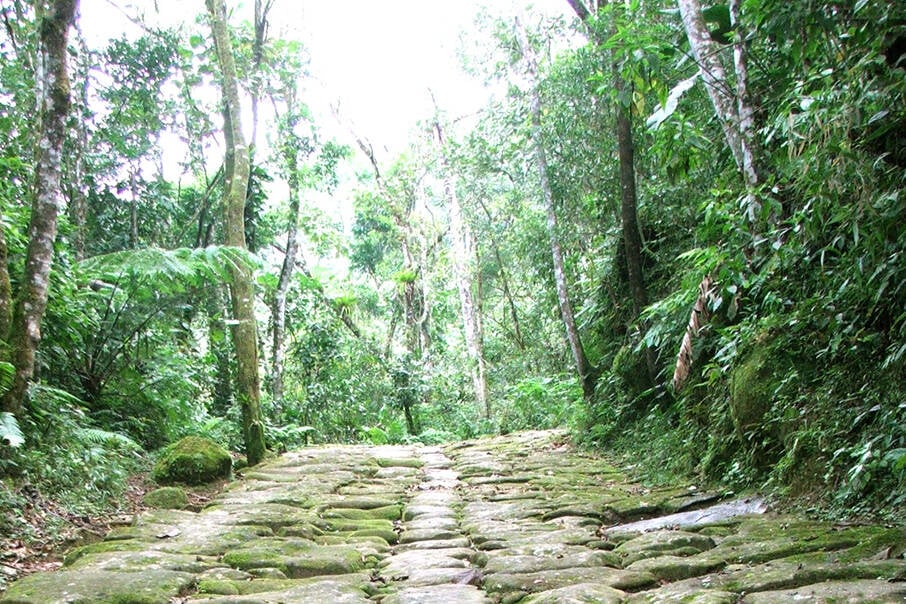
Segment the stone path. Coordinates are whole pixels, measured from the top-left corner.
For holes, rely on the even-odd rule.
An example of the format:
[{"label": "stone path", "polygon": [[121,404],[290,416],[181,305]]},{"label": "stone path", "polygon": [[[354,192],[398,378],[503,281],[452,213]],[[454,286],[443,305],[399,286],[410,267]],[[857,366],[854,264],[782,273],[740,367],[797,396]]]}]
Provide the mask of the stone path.
[{"label": "stone path", "polygon": [[[718,497],[687,487],[649,490],[603,459],[573,451],[561,432],[530,432],[439,447],[392,446],[335,446],[311,448],[284,455],[252,469],[201,512],[158,510],[140,515],[131,526],[114,529],[104,541],[70,552],[63,570],[32,575],[12,584],[0,603],[174,604],[181,603],[255,604],[299,603],[328,604],[629,603],[906,602],[905,527],[843,526],[772,514],[721,517],[749,509],[742,504],[707,509]],[[642,525],[629,522],[663,516],[665,520]]]}]

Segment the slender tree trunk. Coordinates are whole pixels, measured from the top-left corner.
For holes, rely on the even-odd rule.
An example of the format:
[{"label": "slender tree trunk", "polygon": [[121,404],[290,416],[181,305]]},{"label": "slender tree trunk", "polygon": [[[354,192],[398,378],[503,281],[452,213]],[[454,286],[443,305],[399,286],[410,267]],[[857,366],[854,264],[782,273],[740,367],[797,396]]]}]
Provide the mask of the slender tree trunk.
[{"label": "slender tree trunk", "polygon": [[[736,92],[732,88],[720,56],[720,46],[712,40],[702,14],[702,6],[699,0],[678,0],[679,8],[693,55],[700,67],[702,77],[729,147],[749,189],[754,189],[761,182],[756,165],[756,155],[753,143],[753,111],[748,100],[746,54],[743,40],[738,40],[734,46],[734,59],[736,75]],[[748,210],[750,220],[754,220],[761,211],[756,198],[753,194],[749,199],[750,206]],[[734,20],[739,20],[739,0],[731,0],[731,15]]]},{"label": "slender tree trunk", "polygon": [[130,248],[137,249],[139,245],[138,212],[139,197],[136,173],[138,169],[137,165],[133,165],[129,175],[130,181],[131,202],[130,203]]},{"label": "slender tree trunk", "polygon": [[290,221],[287,231],[287,242],[284,257],[272,307],[273,327],[271,388],[273,402],[279,406],[283,397],[283,377],[285,350],[286,301],[295,266],[298,247],[298,224],[300,209],[300,187],[297,162],[298,154],[296,148],[290,143],[285,143],[284,160],[288,174]]},{"label": "slender tree trunk", "polygon": [[[702,7],[699,0],[677,0],[692,53],[700,68],[703,80],[735,162],[743,177],[746,187],[746,213],[753,230],[761,214],[761,205],[756,195],[761,179],[757,166],[757,157],[754,134],[754,112],[748,97],[748,74],[744,32],[739,21],[740,11],[740,0],[730,0],[729,7],[732,25],[736,28],[733,57],[736,83],[734,92],[720,58],[720,47],[711,38],[702,14]],[[707,306],[708,297],[713,295],[713,283],[710,275],[705,275],[699,287],[699,295],[691,313],[677,359],[673,381],[674,390],[679,391],[691,371],[692,359],[692,342],[708,319]]]},{"label": "slender tree trunk", "polygon": [[254,0],[254,26],[255,34],[252,52],[252,71],[251,76],[252,80],[251,93],[252,125],[251,144],[253,152],[257,146],[258,123],[259,87],[256,81],[258,76],[263,58],[264,45],[267,40],[267,34],[269,26],[268,15],[275,0]]},{"label": "slender tree trunk", "polygon": [[[503,294],[506,301],[512,323],[513,323],[514,337],[516,344],[520,351],[526,351],[526,346],[525,341],[523,336],[515,302],[500,251],[499,247],[492,237],[491,242],[492,250],[499,269],[499,276],[501,283]],[[487,217],[489,222],[493,222],[493,218],[486,204],[479,199],[479,204]]]},{"label": "slender tree trunk", "polygon": [[17,415],[21,413],[28,382],[35,376],[35,354],[41,339],[40,325],[46,308],[50,273],[53,257],[58,214],[66,206],[61,186],[62,153],[66,130],[66,121],[70,107],[70,85],[67,66],[67,43],[69,29],[73,22],[78,0],[43,0],[35,4],[39,35],[36,76],[40,135],[38,139],[31,215],[28,230],[28,243],[24,272],[12,320],[10,341],[15,372],[12,386],[3,398],[3,410]]},{"label": "slender tree trunk", "polygon": [[[616,115],[615,126],[618,150],[621,202],[621,224],[628,277],[633,305],[633,313],[638,321],[643,308],[648,305],[648,296],[642,268],[642,252],[643,248],[637,213],[638,206],[636,189],[632,119],[630,107],[624,104],[623,100],[627,98],[627,84],[623,77],[613,49],[608,54],[616,97],[615,110]],[[594,13],[579,0],[567,0],[580,20],[587,23],[592,19]],[[657,380],[657,372],[654,351],[646,346],[645,351],[646,364],[650,383],[655,386]],[[639,327],[643,336],[647,327],[639,320]]]},{"label": "slender tree trunk", "polygon": [[[747,185],[750,189],[749,194],[753,195],[752,191],[760,182],[760,178],[757,163],[755,136],[754,111],[749,98],[748,85],[747,51],[743,26],[740,20],[740,0],[730,0],[729,6],[732,25],[735,31],[734,54],[734,66],[736,77],[736,105],[738,124],[741,142],[741,169]],[[749,208],[750,212],[761,209],[754,197],[749,200]],[[754,222],[756,216],[750,215],[749,219]]]},{"label": "slender tree trunk", "polygon": [[491,413],[484,355],[480,307],[473,294],[473,286],[474,276],[473,261],[475,257],[474,242],[463,217],[462,208],[455,190],[450,163],[443,150],[444,142],[443,134],[439,121],[435,121],[435,128],[444,170],[444,192],[449,205],[453,259],[461,305],[461,314],[467,351],[470,361],[474,392],[479,408],[485,419],[490,419]]},{"label": "slender tree trunk", "polygon": [[[226,243],[231,246],[246,249],[244,213],[250,170],[249,149],[245,143],[241,122],[241,110],[236,72],[227,26],[225,0],[206,0],[211,22],[213,36],[221,71],[224,102],[224,134],[226,146],[225,192],[224,196]],[[257,332],[254,311],[254,290],[250,267],[244,266],[231,266],[232,279],[230,286],[234,320],[232,328],[233,341],[237,362],[237,397],[241,406],[247,459],[251,466],[261,461],[266,453],[263,423],[260,410],[260,384],[258,372]]]},{"label": "slender tree trunk", "polygon": [[[86,154],[88,147],[89,98],[90,78],[86,76],[92,65],[81,64],[79,73],[81,81],[75,113],[77,117],[75,121],[76,141],[71,159],[71,181],[68,185],[69,197],[69,216],[72,226],[72,246],[76,260],[81,261],[85,256],[88,187],[87,183],[88,165]],[[83,33],[77,22],[76,29],[80,54],[87,62],[92,59]]]},{"label": "slender tree trunk", "polygon": [[552,254],[554,274],[561,317],[565,327],[566,335],[585,398],[589,399],[594,395],[596,377],[586,355],[578,330],[571,302],[569,297],[563,253],[559,237],[559,230],[553,194],[548,175],[549,170],[542,135],[542,104],[537,82],[537,61],[521,25],[517,23],[517,33],[523,56],[525,60],[532,88],[530,94],[531,136],[541,192],[547,216],[547,227]]},{"label": "slender tree trunk", "polygon": [[[3,228],[0,226],[0,341],[7,342],[10,334],[10,328],[12,320],[13,302],[11,285],[8,268],[8,250]],[[0,224],[2,224],[2,212],[0,212]]]}]

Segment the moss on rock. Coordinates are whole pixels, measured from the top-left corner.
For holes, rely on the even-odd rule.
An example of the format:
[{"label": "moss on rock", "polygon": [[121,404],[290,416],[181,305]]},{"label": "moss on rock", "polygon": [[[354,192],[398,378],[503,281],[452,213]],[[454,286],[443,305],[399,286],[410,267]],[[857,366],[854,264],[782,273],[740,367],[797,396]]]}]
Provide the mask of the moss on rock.
[{"label": "moss on rock", "polygon": [[157,482],[164,484],[181,483],[194,485],[208,483],[231,476],[232,460],[227,451],[212,441],[198,437],[187,437],[163,449],[153,470],[152,475]]},{"label": "moss on rock", "polygon": [[183,489],[178,487],[169,486],[156,489],[146,494],[143,499],[144,504],[150,507],[164,509],[185,509],[188,505],[188,497],[186,493]]},{"label": "moss on rock", "polygon": [[94,604],[166,604],[189,590],[195,580],[192,574],[148,567],[141,572],[115,572],[89,568],[76,571],[68,570],[51,573],[39,573],[25,577],[13,584],[4,596],[3,601],[18,604],[65,604],[77,602],[90,602]]}]

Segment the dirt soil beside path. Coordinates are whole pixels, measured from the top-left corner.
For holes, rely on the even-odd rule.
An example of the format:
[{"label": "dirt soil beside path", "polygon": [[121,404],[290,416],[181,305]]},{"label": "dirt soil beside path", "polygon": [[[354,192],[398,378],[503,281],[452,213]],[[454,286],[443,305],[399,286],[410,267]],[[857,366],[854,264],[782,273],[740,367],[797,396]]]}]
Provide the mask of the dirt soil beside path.
[{"label": "dirt soil beside path", "polygon": [[[736,513],[758,511],[759,506],[729,505],[718,494],[702,492],[689,484],[649,490],[605,458],[574,450],[562,431],[537,431],[451,444],[444,447],[402,446],[322,446],[289,453],[250,469],[199,511],[145,510],[130,525],[114,527],[102,540],[69,552],[59,570],[35,573],[12,584],[0,602],[36,604],[67,603],[189,603],[250,604],[312,602],[385,604],[627,602],[906,602],[906,528],[875,525],[846,526],[772,513]],[[664,521],[636,525],[634,521],[659,518]]]}]

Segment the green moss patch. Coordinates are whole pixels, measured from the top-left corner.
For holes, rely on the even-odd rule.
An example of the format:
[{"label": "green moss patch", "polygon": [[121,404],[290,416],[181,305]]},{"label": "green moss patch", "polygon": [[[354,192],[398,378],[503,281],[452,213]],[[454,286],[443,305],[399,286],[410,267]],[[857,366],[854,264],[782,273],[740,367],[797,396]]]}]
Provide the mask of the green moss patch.
[{"label": "green moss patch", "polygon": [[68,570],[30,575],[14,583],[5,594],[3,601],[18,604],[44,604],[62,602],[90,602],[94,604],[167,604],[177,597],[189,591],[195,581],[192,574],[148,567],[139,572],[112,572],[95,568],[87,568],[76,571]]},{"label": "green moss patch", "polygon": [[228,452],[212,441],[198,437],[187,437],[163,449],[153,469],[152,476],[157,482],[164,484],[183,483],[193,485],[203,484],[230,477],[232,460]]},{"label": "green moss patch", "polygon": [[188,505],[188,497],[185,491],[181,488],[172,486],[168,486],[153,490],[146,494],[143,499],[143,503],[149,507],[165,509],[185,509]]}]

